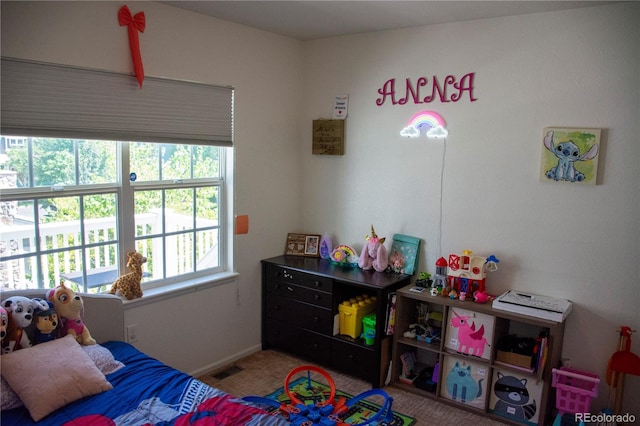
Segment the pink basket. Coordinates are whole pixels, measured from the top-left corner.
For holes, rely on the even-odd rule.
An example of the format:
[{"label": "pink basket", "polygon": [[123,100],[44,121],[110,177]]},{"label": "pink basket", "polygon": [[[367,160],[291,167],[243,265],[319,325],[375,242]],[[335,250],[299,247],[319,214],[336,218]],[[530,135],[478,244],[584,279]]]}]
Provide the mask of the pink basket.
[{"label": "pink basket", "polygon": [[598,396],[599,377],[595,374],[565,367],[552,370],[552,386],[556,388],[556,407],[561,414],[568,413],[585,413],[589,412],[592,399]]}]

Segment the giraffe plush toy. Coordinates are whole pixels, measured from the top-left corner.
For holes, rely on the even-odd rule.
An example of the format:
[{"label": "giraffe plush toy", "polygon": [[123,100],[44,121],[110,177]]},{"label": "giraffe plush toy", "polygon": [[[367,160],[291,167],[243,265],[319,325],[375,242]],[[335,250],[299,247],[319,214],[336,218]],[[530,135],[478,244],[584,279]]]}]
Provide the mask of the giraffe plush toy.
[{"label": "giraffe plush toy", "polygon": [[131,299],[142,297],[143,293],[140,285],[143,273],[142,272],[142,265],[147,262],[147,258],[135,251],[132,251],[127,254],[128,258],[127,266],[132,271],[118,278],[113,284],[109,292],[109,293],[114,294],[119,290],[122,295],[128,300],[133,300]]}]

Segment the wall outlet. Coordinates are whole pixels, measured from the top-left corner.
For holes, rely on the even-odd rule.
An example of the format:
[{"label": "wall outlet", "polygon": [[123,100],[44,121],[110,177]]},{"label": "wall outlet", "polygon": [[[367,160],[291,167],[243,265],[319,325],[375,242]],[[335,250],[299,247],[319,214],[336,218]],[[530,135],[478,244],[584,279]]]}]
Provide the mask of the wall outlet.
[{"label": "wall outlet", "polygon": [[137,324],[131,324],[133,325],[128,325],[126,328],[126,341],[130,343],[133,343],[138,341],[137,330]]}]

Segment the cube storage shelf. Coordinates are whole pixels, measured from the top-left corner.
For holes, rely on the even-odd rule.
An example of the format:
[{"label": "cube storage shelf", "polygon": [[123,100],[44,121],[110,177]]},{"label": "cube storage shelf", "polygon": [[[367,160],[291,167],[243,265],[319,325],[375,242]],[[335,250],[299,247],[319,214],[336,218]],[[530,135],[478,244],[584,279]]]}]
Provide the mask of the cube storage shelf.
[{"label": "cube storage shelf", "polygon": [[[461,301],[439,296],[432,296],[426,292],[418,293],[410,291],[410,285],[397,291],[395,331],[393,341],[392,383],[396,387],[510,424],[544,425],[551,424],[555,398],[552,383],[552,367],[559,367],[565,323],[547,320],[494,309],[490,303],[480,304],[470,301]],[[546,361],[535,371],[498,360],[497,342],[506,335],[515,334],[526,337],[538,337],[540,332],[546,332],[548,345]],[[404,332],[417,322],[419,315],[430,319],[429,325],[441,328],[439,340],[426,341],[404,336]],[[428,385],[418,379],[410,384],[404,376],[402,360],[410,351],[416,359],[416,372],[423,368],[428,373],[421,376],[425,380],[435,368],[436,385],[429,381]],[[510,397],[515,388],[518,398]]]}]

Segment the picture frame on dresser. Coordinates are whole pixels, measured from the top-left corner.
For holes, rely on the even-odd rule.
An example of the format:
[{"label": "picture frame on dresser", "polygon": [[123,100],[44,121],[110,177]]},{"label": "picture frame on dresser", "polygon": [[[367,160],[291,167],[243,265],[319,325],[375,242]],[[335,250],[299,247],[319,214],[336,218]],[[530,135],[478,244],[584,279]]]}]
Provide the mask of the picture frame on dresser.
[{"label": "picture frame on dresser", "polygon": [[317,234],[288,233],[285,249],[285,254],[287,255],[311,257],[319,257],[319,248],[321,235]]},{"label": "picture frame on dresser", "polygon": [[305,242],[304,255],[312,257],[319,257],[320,235],[305,235]]}]

